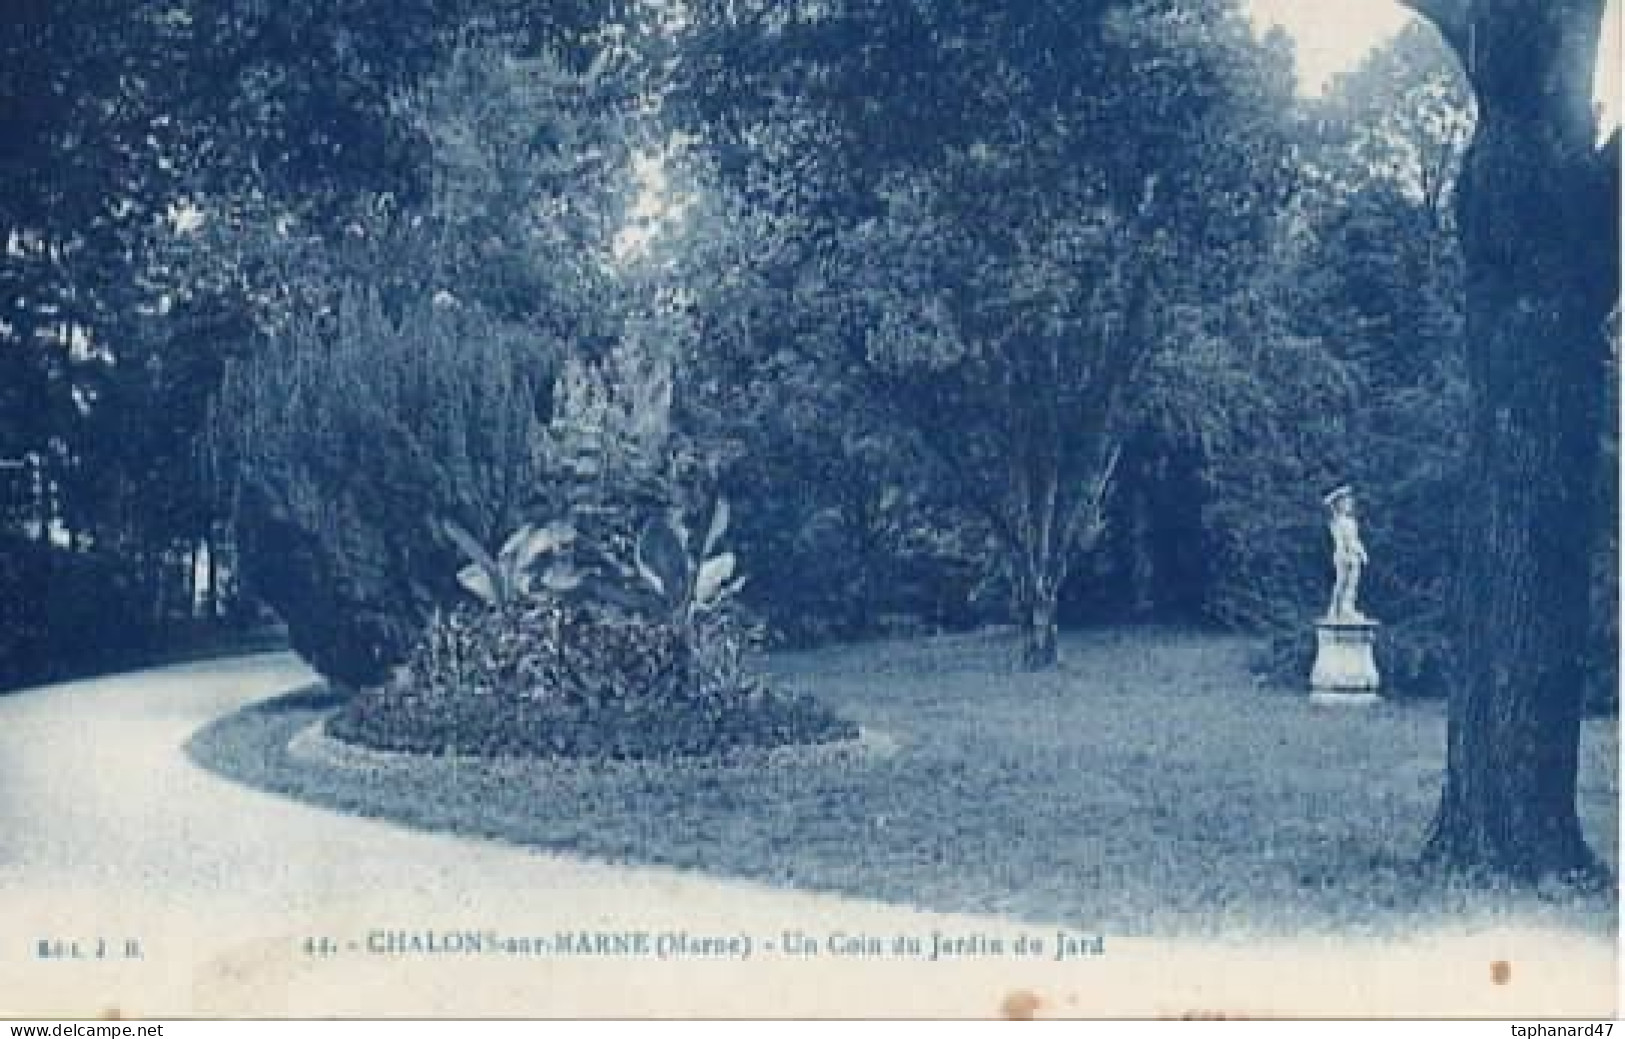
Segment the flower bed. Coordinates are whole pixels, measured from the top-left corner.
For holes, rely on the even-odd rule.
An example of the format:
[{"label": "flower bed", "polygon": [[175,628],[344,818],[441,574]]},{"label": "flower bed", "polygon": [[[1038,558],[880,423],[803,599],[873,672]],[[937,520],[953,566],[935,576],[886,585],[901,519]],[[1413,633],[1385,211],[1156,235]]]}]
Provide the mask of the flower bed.
[{"label": "flower bed", "polygon": [[377,750],[456,755],[589,757],[615,759],[665,758],[711,755],[737,749],[828,743],[857,738],[858,728],[807,696],[778,693],[730,664],[738,654],[726,652],[722,663],[699,655],[667,624],[628,614],[614,614],[543,600],[500,609],[458,611],[437,621],[404,673],[392,684],[358,694],[328,721],[333,737]]}]

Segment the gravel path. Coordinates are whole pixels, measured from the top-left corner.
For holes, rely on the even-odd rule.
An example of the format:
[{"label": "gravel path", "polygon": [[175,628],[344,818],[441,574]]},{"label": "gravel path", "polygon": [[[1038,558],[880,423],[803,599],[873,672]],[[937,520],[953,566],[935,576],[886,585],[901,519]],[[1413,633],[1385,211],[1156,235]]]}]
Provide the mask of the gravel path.
[{"label": "gravel path", "polygon": [[[1554,932],[1441,930],[1406,942],[1175,943],[1104,938],[1103,953],[1055,960],[1056,933],[1001,921],[954,917],[658,869],[611,866],[489,842],[422,833],[325,811],[236,786],[193,765],[181,750],[196,728],[242,705],[305,684],[311,675],[289,655],[265,655],[93,680],[0,697],[0,1016],[916,1016],[1246,1014],[1612,1015],[1616,1002],[1615,949],[1604,939]],[[917,938],[929,954],[933,933],[964,938],[963,955],[934,962],[890,952],[897,937]],[[559,950],[560,933],[592,934],[635,932],[618,956]],[[1017,955],[1013,946],[1021,933],[1044,940],[1042,955]],[[854,936],[875,938],[884,952],[855,955]]]}]

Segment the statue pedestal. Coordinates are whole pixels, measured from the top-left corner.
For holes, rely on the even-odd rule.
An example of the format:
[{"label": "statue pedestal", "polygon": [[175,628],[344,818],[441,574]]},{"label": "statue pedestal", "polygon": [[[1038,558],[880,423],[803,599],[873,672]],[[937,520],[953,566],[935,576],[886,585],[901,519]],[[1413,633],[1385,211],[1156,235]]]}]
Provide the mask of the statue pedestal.
[{"label": "statue pedestal", "polygon": [[1323,620],[1316,623],[1316,655],[1311,677],[1311,703],[1343,705],[1369,705],[1379,703],[1381,698],[1377,694],[1380,683],[1374,655],[1377,622],[1368,620]]}]

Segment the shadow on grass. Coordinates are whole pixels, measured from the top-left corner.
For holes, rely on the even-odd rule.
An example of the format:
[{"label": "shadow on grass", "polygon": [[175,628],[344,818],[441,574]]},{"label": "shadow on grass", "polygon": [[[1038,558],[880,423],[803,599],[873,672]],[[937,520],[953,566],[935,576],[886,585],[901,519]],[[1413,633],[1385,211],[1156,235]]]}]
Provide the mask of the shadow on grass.
[{"label": "shadow on grass", "polygon": [[[1439,795],[1444,741],[1443,707],[1425,704],[1347,712],[1315,708],[1304,696],[1262,689],[1249,678],[1243,640],[1163,632],[1093,632],[1068,639],[1063,669],[1033,676],[1011,669],[1003,641],[985,636],[912,640],[781,655],[770,662],[777,681],[897,740],[898,751],[882,758],[720,769],[642,765],[600,769],[498,760],[394,758],[346,769],[290,756],[289,741],[334,702],[312,689],[222,719],[199,732],[188,749],[200,763],[233,779],[329,807],[428,829],[582,854],[603,861],[654,864],[948,911],[994,914],[1121,935],[1387,934],[1512,922],[1612,934],[1616,908],[1613,892],[1512,893],[1450,883],[1413,866]],[[1582,752],[1581,815],[1595,849],[1617,864],[1617,730],[1610,722],[1587,724]]]}]

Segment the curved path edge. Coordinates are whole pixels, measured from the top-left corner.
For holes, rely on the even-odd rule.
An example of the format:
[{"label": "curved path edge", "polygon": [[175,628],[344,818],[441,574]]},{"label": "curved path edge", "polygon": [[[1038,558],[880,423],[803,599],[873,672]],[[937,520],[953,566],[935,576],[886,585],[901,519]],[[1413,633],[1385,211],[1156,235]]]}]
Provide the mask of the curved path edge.
[{"label": "curved path edge", "polygon": [[[1326,940],[1247,942],[1104,939],[1102,954],[1057,961],[1045,956],[958,956],[936,961],[876,954],[842,954],[906,936],[1014,941],[1047,929],[995,919],[947,915],[652,867],[610,865],[342,814],[230,782],[191,762],[184,749],[201,726],[312,681],[309,671],[288,655],[260,655],[78,682],[0,698],[0,814],[0,1014],[13,1017],[692,1016],[1156,1016],[1198,1012],[1298,1016],[1612,1015],[1615,1007],[1614,951],[1608,942],[1528,930],[1421,936],[1402,942]],[[428,935],[483,934],[509,939],[645,932],[696,950],[749,938],[751,955],[547,955],[431,950]],[[1508,963],[1510,983],[1492,984],[1491,963]],[[792,933],[818,950],[788,952]]]}]

